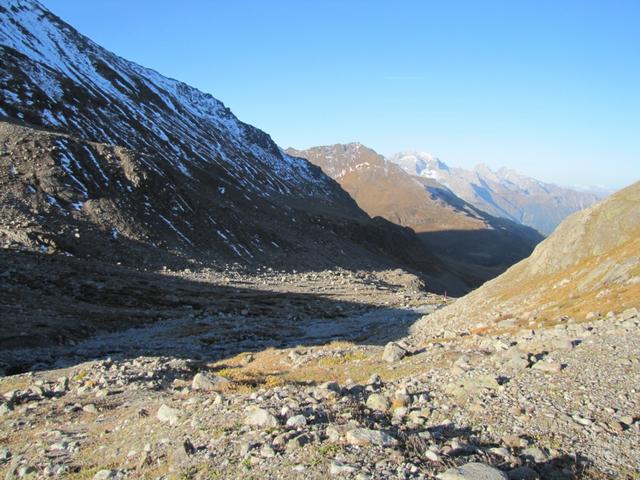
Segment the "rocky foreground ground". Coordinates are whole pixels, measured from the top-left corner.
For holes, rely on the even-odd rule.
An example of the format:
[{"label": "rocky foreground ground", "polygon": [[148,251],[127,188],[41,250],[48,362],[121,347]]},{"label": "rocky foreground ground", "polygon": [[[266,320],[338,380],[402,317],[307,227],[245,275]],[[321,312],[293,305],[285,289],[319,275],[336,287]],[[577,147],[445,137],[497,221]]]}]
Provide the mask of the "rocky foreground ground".
[{"label": "rocky foreground ground", "polygon": [[[180,272],[199,282],[253,289],[243,304],[216,311],[214,304],[181,310],[178,316],[140,323],[135,329],[99,333],[84,339],[3,351],[1,361],[27,372],[0,378],[0,470],[6,477],[93,479],[128,478],[216,478],[501,479],[639,478],[640,472],[640,346],[638,313],[634,308],[578,321],[568,317],[542,330],[523,329],[501,333],[454,329],[429,324],[429,314],[451,300],[421,292],[419,280],[405,272],[333,272],[226,274]],[[410,334],[410,325],[419,320],[422,326],[419,336]]]}]

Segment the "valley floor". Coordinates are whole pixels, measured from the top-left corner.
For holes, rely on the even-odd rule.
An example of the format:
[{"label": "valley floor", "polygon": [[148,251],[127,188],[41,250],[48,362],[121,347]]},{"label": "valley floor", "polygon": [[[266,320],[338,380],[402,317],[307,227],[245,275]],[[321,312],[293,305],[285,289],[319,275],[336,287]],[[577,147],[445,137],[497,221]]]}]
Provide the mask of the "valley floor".
[{"label": "valley floor", "polygon": [[[544,331],[521,331],[501,336],[443,331],[433,324],[420,338],[409,334],[410,325],[451,300],[421,292],[417,278],[403,271],[242,272],[236,271],[127,272],[98,264],[77,277],[44,260],[32,275],[22,276],[31,257],[11,257],[9,271],[2,278],[2,305],[4,321],[0,360],[8,374],[0,379],[0,471],[6,477],[95,479],[118,478],[305,478],[407,479],[430,478],[638,478],[640,467],[640,369],[639,315],[633,310],[578,324],[568,320]],[[83,336],[51,335],[66,319],[82,326]],[[70,297],[55,299],[50,289],[64,282]],[[37,335],[30,348],[19,348],[20,341],[31,328]],[[136,328],[121,329],[131,317]],[[55,315],[67,303],[66,315]]]}]

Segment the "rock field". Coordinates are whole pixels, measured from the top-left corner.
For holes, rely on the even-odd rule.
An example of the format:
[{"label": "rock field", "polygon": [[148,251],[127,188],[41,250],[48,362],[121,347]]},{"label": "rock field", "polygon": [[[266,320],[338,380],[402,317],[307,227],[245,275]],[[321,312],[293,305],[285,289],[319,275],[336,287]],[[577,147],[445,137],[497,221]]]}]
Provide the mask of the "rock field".
[{"label": "rock field", "polygon": [[[503,479],[637,478],[640,467],[640,401],[639,313],[634,308],[581,322],[569,318],[547,329],[487,335],[480,332],[455,332],[432,327],[410,336],[408,327],[418,319],[428,325],[429,314],[452,300],[418,291],[409,274],[400,271],[371,273],[330,271],[314,273],[264,274],[259,281],[231,272],[206,279],[275,292],[266,320],[253,296],[242,310],[213,314],[210,307],[125,330],[97,333],[76,342],[11,351],[21,365],[29,365],[29,372],[0,378],[0,469],[6,478],[61,478],[84,479],[137,478],[204,478]],[[325,297],[332,299],[333,310],[324,314],[304,302],[291,303],[288,296],[316,282],[322,282]]]}]

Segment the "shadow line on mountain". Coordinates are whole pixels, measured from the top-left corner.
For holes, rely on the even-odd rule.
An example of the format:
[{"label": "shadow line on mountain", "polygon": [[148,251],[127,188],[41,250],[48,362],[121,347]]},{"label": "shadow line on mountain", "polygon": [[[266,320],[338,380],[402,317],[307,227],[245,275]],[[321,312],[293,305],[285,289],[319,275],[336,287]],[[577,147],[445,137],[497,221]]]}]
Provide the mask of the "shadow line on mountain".
[{"label": "shadow line on mountain", "polygon": [[498,276],[511,266],[529,256],[532,252],[538,240],[525,240],[512,235],[505,235],[504,231],[485,229],[478,230],[448,230],[417,233],[418,237],[427,248],[470,286],[476,288],[485,282]]},{"label": "shadow line on mountain", "polygon": [[[8,374],[73,365],[83,361],[114,356],[129,358],[149,354],[212,361],[231,357],[241,352],[261,351],[265,349],[328,344],[335,340],[349,340],[357,344],[379,345],[406,336],[409,326],[421,315],[405,309],[380,308],[366,302],[344,301],[336,296],[302,292],[277,292],[238,285],[221,285],[154,272],[147,272],[93,260],[0,249],[0,315],[3,319],[0,337],[0,368]],[[134,335],[141,333],[140,342],[127,342],[126,336],[118,338],[118,333],[126,330]],[[115,334],[111,344],[91,343],[90,339],[100,338]],[[150,344],[162,335],[167,335],[167,341],[159,346]],[[373,322],[361,317],[376,311]]]}]

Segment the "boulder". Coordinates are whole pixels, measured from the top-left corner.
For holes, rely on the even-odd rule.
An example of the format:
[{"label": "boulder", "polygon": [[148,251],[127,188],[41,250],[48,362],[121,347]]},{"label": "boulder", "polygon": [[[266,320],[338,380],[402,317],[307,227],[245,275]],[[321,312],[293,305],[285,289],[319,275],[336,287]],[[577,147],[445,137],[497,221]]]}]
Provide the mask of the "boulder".
[{"label": "boulder", "polygon": [[245,425],[261,427],[276,427],[279,423],[276,417],[270,413],[266,410],[258,407],[249,407],[246,412],[245,419],[244,421]]},{"label": "boulder", "polygon": [[219,376],[211,376],[205,373],[197,373],[194,377],[192,383],[192,390],[207,391],[213,390],[215,387],[229,382],[229,380],[223,377]]},{"label": "boulder", "polygon": [[407,355],[407,351],[395,342],[389,342],[385,347],[382,357],[383,360],[390,363],[400,360]]},{"label": "boulder", "polygon": [[381,431],[362,428],[357,428],[347,432],[345,438],[347,442],[352,445],[367,446],[371,445],[385,447],[393,447],[398,445],[398,441],[393,437],[385,432]]},{"label": "boulder", "polygon": [[307,422],[306,418],[302,415],[297,415],[290,417],[286,422],[286,426],[291,427],[299,427],[304,426],[308,423]]},{"label": "boulder", "polygon": [[174,426],[178,423],[181,413],[178,409],[172,408],[164,404],[158,409],[157,416],[158,420],[164,423],[168,423],[169,425]]},{"label": "boulder", "polygon": [[374,393],[368,396],[366,403],[366,406],[371,409],[385,412],[389,409],[390,403],[386,396],[376,393]]}]

